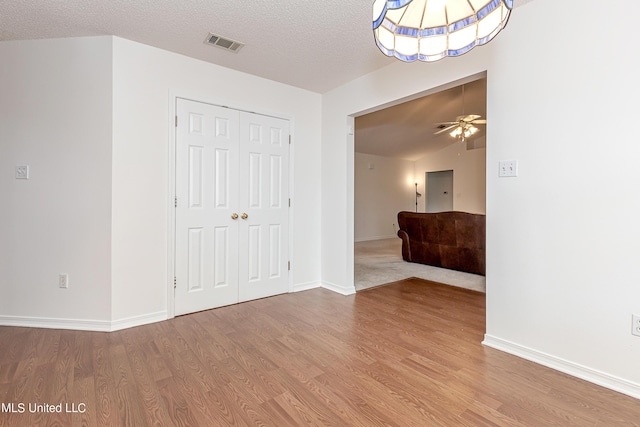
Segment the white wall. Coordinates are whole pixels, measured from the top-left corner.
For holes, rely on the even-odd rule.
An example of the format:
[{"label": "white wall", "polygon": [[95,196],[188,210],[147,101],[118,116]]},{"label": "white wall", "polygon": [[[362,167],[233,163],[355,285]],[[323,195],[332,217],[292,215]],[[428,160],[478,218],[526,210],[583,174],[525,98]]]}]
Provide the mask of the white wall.
[{"label": "white wall", "polygon": [[397,212],[404,210],[415,211],[415,183],[418,182],[418,190],[422,195],[418,200],[418,212],[424,212],[426,196],[425,183],[425,173],[446,170],[454,170],[454,190],[453,209],[466,212],[486,214],[486,186],[485,147],[467,151],[465,145],[453,142],[445,148],[415,161],[416,162],[361,153],[354,153],[354,215],[353,228],[355,242],[391,238],[396,236],[397,228]]},{"label": "white wall", "polygon": [[[477,48],[459,58],[450,58],[431,64],[393,64],[323,95],[323,208],[322,233],[323,281],[340,290],[353,287],[353,139],[346,130],[350,115],[478,73],[487,72],[487,328],[486,343],[640,398],[640,371],[636,366],[640,353],[640,338],[631,335],[631,313],[640,313],[640,271],[636,268],[640,245],[640,234],[637,166],[640,162],[640,144],[623,119],[638,115],[640,51],[628,43],[635,33],[635,18],[640,12],[640,3],[621,0],[610,1],[604,9],[594,2],[537,0],[515,9],[506,30],[487,46]],[[497,178],[497,162],[508,158],[520,161],[518,178]]]},{"label": "white wall", "polygon": [[[453,170],[453,210],[481,214],[486,214],[486,167],[485,163],[486,149],[482,148],[467,150],[463,144],[458,142],[453,142],[443,149],[417,160],[415,164],[416,177],[419,184],[419,192],[426,196],[425,177],[426,172],[434,172],[448,170]],[[419,211],[425,211],[425,196],[419,200]]]},{"label": "white wall", "polygon": [[[169,179],[170,92],[257,111],[287,116],[293,125],[292,166],[292,284],[296,290],[320,286],[320,167],[321,97],[317,94],[117,38],[100,37],[22,42],[0,42],[0,189],[4,201],[0,216],[0,324],[13,324],[111,330],[166,318],[169,287],[168,213],[170,204]],[[22,182],[14,179],[14,165],[29,164],[32,179]],[[58,273],[69,273],[70,289],[58,289]]]},{"label": "white wall", "polygon": [[[637,114],[640,89],[636,83],[640,70],[640,51],[629,45],[640,9],[640,3],[621,0],[612,1],[602,8],[591,2],[538,0],[523,7],[523,16],[514,15],[509,27],[511,36],[497,39],[488,84],[488,120],[495,120],[500,126],[488,126],[487,177],[487,237],[488,339],[521,350],[532,349],[537,356],[551,355],[560,364],[565,361],[588,368],[595,378],[600,373],[634,383],[636,396],[640,396],[640,371],[636,365],[640,355],[640,338],[630,335],[631,314],[640,312],[640,271],[636,268],[640,246],[640,225],[637,220],[640,204],[637,187],[640,146],[627,127],[611,125],[622,118]],[[500,159],[518,159],[519,178],[497,178],[496,165]],[[531,38],[537,30],[536,21],[550,28],[570,27],[560,32],[544,31]],[[600,29],[594,34],[581,26],[582,22],[591,22]],[[554,14],[545,13],[552,7]]]},{"label": "white wall", "polygon": [[169,117],[170,92],[241,108],[288,116],[293,126],[292,164],[294,171],[292,186],[293,225],[292,270],[294,288],[299,289],[318,286],[320,282],[320,161],[320,95],[122,39],[114,37],[114,132],[113,155],[113,319],[126,325],[129,319],[145,316],[152,318],[162,315],[167,303],[168,208],[172,196],[169,192],[169,125],[173,119]]},{"label": "white wall", "polygon": [[[356,242],[361,241],[382,239],[396,237],[397,227],[397,212],[405,210],[415,211],[415,191],[414,162],[401,159],[391,158],[361,153],[355,153],[354,229]],[[420,204],[423,199],[419,199]]]},{"label": "white wall", "polygon": [[[61,326],[72,323],[76,328],[107,329],[111,314],[110,298],[111,230],[111,38],[85,38],[53,40],[0,42],[0,194],[3,198],[0,213],[0,324],[15,324]],[[30,180],[14,180],[15,165],[29,165]],[[59,289],[58,273],[68,273],[69,289]]]}]

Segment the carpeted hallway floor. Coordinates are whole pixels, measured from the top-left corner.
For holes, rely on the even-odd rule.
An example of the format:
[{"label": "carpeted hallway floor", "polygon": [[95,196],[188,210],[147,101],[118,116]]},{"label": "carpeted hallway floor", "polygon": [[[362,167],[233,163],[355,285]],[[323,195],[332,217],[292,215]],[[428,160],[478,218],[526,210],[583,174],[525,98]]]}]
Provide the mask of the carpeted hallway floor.
[{"label": "carpeted hallway floor", "polygon": [[478,275],[419,264],[406,262],[401,257],[401,240],[396,238],[355,243],[354,260],[355,283],[356,291],[412,277],[415,277],[478,291],[485,292],[485,277]]}]

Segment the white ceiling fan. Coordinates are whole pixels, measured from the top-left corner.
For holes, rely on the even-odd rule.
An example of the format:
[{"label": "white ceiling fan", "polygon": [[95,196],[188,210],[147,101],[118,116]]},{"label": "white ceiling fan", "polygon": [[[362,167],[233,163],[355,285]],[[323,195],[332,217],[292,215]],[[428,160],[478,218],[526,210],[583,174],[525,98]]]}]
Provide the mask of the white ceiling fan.
[{"label": "white ceiling fan", "polygon": [[449,131],[450,136],[458,139],[462,142],[464,142],[478,131],[478,128],[474,125],[486,125],[486,119],[482,119],[480,115],[473,114],[465,115],[464,112],[464,85],[462,85],[462,108],[463,114],[457,117],[455,121],[438,123],[436,126],[439,130],[434,133],[435,136]]}]

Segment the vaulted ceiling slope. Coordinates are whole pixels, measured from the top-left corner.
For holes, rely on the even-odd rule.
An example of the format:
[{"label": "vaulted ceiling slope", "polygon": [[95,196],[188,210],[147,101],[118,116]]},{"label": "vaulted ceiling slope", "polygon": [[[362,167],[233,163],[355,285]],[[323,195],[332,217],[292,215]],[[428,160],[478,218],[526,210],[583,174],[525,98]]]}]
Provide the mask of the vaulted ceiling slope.
[{"label": "vaulted ceiling slope", "polygon": [[[463,86],[458,86],[361,116],[355,119],[355,152],[414,161],[443,149],[453,144],[461,144],[456,138],[452,138],[447,131],[438,135],[433,134],[440,130],[437,126],[439,122],[455,121],[459,115],[476,114],[486,118],[486,77],[464,84],[464,95],[462,90]],[[486,146],[486,125],[479,125],[477,133],[460,149],[471,149]]]},{"label": "vaulted ceiling slope", "polygon": [[[105,35],[112,35],[142,43],[318,93],[323,93],[395,61],[383,55],[374,44],[371,28],[372,0],[325,0],[321,1],[259,0],[192,0],[183,2],[172,0],[76,0],[54,1],[30,0],[1,0],[0,5],[0,40],[22,40]],[[209,32],[246,44],[237,54],[203,44]],[[516,7],[533,0],[515,0]],[[425,67],[429,64],[415,64]]]}]

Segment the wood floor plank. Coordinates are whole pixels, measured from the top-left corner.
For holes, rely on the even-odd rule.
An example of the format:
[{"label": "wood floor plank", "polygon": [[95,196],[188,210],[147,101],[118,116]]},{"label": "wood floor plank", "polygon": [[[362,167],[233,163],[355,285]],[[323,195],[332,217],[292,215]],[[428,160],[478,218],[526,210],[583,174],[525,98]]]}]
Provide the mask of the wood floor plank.
[{"label": "wood floor plank", "polygon": [[140,398],[140,402],[143,407],[142,411],[147,425],[162,426],[164,420],[168,419],[168,413],[165,406],[161,404],[162,397],[159,392],[155,384],[154,376],[149,372],[149,366],[140,346],[139,335],[125,330],[122,335],[124,345],[132,376],[132,381],[136,384],[137,392]]},{"label": "wood floor plank", "polygon": [[[640,426],[640,401],[481,345],[485,330],[485,294],[412,278],[345,296],[321,289],[283,295],[183,316],[171,320],[111,333],[0,327],[0,399],[4,409],[0,414],[0,426],[288,426],[390,426],[394,427],[453,426],[526,426],[553,425],[590,427]],[[9,411],[20,403],[82,405],[83,411],[59,413]]]},{"label": "wood floor plank", "polygon": [[94,397],[95,383],[93,377],[89,376],[85,376],[75,380],[73,394],[75,402],[71,402],[76,404],[75,408],[78,412],[72,416],[72,426],[94,426],[98,425],[95,411],[87,411],[85,408],[94,406],[93,401]]},{"label": "wood floor plank", "polygon": [[[115,398],[116,388],[111,369],[110,352],[110,344],[115,341],[105,334],[94,337],[93,359],[95,390],[95,397],[93,401],[93,406],[89,406],[88,409],[94,411],[97,425],[102,426],[118,426],[117,402]],[[86,402],[88,406],[91,402]]]},{"label": "wood floor plank", "polygon": [[168,419],[164,420],[165,424],[178,427],[188,427],[193,426],[206,425],[208,419],[207,415],[200,413],[197,406],[192,404],[179,390],[172,378],[168,378],[157,382],[159,392],[163,399],[164,404],[169,415]]}]

